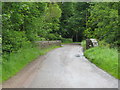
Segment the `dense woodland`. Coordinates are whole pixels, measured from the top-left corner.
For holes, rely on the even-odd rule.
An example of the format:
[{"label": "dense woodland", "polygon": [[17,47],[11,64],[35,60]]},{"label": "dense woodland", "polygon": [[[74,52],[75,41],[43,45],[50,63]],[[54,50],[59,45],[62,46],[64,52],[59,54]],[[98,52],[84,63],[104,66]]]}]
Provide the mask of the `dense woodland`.
[{"label": "dense woodland", "polygon": [[117,2],[103,2],[99,3],[93,2],[88,3],[86,2],[76,2],[78,3],[72,2],[56,3],[28,2],[4,2],[6,3],[2,3],[2,21],[3,25],[2,30],[3,36],[2,34],[3,42],[3,52],[8,53],[12,52],[17,51],[21,48],[26,46],[39,40],[63,40],[66,38],[72,38],[73,41],[77,42],[87,38],[95,38],[99,40],[103,40],[108,43],[109,43],[113,46],[120,45],[120,41],[117,40],[119,36],[118,32],[120,32],[118,22],[118,7],[119,3]]}]

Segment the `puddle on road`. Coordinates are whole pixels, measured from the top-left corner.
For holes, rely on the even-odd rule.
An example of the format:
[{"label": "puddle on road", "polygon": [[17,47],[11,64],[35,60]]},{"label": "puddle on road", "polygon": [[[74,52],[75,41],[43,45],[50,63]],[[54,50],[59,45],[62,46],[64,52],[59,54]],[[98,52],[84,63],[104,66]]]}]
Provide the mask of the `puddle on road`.
[{"label": "puddle on road", "polygon": [[77,57],[81,57],[81,55],[79,54],[74,55]]},{"label": "puddle on road", "polygon": [[84,57],[84,55],[82,54],[76,54],[75,57]]}]

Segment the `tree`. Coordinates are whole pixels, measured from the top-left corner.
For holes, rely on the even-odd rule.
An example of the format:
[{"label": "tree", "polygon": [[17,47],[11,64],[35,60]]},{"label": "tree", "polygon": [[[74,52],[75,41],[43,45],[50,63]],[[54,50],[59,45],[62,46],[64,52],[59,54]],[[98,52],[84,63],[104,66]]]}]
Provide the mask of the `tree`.
[{"label": "tree", "polygon": [[85,35],[89,38],[96,38],[100,40],[104,40],[103,39],[107,42],[112,44],[114,41],[114,44],[117,43],[116,34],[118,30],[118,10],[117,6],[118,8],[118,3],[112,2],[106,2],[108,3],[102,2],[104,3],[93,3],[95,4],[91,6],[91,9],[89,9],[90,13],[90,17],[88,19],[87,25],[88,25],[87,29],[85,31]]},{"label": "tree", "polygon": [[2,17],[4,18],[2,19],[3,25],[3,52],[10,52],[17,51],[21,48],[30,44],[37,40],[52,40],[59,39],[62,37],[58,34],[59,26],[59,19],[61,16],[61,10],[58,5],[57,3],[52,4],[50,3],[32,2],[28,3],[29,2],[3,2],[2,9],[3,7]]},{"label": "tree", "polygon": [[62,11],[62,15],[60,19],[60,27],[59,34],[61,34],[64,38],[68,38],[72,36],[69,34],[69,30],[70,32],[69,27],[70,25],[68,23],[68,19],[72,17],[74,14],[74,9],[75,11],[74,4],[75,3],[69,2],[64,2],[60,7]]},{"label": "tree", "polygon": [[73,39],[73,41],[80,41],[82,40],[84,36],[83,37],[83,32],[86,27],[86,16],[87,10],[89,7],[89,3],[83,2],[79,2],[81,3],[64,3],[62,9],[63,15],[62,13],[61,22],[61,29],[60,29],[63,34],[64,32],[64,37],[74,38]]}]

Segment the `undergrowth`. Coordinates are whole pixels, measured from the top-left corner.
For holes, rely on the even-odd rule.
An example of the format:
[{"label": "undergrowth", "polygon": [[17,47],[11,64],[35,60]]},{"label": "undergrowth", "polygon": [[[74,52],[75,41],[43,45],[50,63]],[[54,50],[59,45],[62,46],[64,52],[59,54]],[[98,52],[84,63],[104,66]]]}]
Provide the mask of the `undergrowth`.
[{"label": "undergrowth", "polygon": [[93,47],[95,48],[91,48],[85,51],[84,53],[87,58],[93,63],[97,65],[99,67],[107,72],[113,76],[120,79],[120,77],[118,77],[118,54],[117,49],[105,47]]}]

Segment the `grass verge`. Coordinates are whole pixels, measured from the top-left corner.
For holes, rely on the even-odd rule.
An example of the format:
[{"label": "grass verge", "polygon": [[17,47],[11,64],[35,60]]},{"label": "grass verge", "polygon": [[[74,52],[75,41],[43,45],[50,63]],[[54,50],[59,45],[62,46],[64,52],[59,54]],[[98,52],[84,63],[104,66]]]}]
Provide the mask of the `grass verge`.
[{"label": "grass verge", "polygon": [[40,49],[36,47],[22,48],[24,49],[18,50],[20,51],[16,53],[12,53],[9,55],[4,55],[3,59],[2,70],[2,82],[4,82],[4,81],[9,79],[9,78],[13,76],[22,69],[29,63],[37,58],[38,56],[46,54],[47,52],[55,48],[61,47],[59,46],[50,46],[52,47],[41,49]]},{"label": "grass verge", "polygon": [[86,41],[84,39],[81,43],[81,47],[82,46],[85,51],[86,49]]},{"label": "grass verge", "polygon": [[84,53],[87,58],[93,63],[97,65],[99,67],[107,72],[113,76],[119,79],[120,79],[120,77],[118,77],[118,54],[117,49],[105,47],[93,47],[95,48],[91,48],[85,51]]}]

